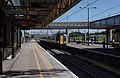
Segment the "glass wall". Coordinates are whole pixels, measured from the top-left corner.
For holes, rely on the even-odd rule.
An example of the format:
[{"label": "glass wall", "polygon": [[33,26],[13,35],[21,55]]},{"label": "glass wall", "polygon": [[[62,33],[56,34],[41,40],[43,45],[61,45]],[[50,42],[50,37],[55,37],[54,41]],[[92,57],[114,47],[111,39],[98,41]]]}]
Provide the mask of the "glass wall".
[{"label": "glass wall", "polygon": [[106,23],[107,23],[106,20],[105,18],[105,20],[101,20],[101,26],[107,26]]},{"label": "glass wall", "polygon": [[120,16],[116,16],[115,19],[115,25],[120,25]]},{"label": "glass wall", "polygon": [[95,26],[95,22],[93,22],[89,24],[91,25],[89,26]]},{"label": "glass wall", "polygon": [[114,26],[119,26],[120,24],[120,15],[118,15],[113,17],[102,19],[98,21],[91,22],[90,25],[94,27],[105,27],[109,26],[107,27]]},{"label": "glass wall", "polygon": [[114,26],[114,18],[108,18],[107,21],[107,26]]},{"label": "glass wall", "polygon": [[100,26],[100,21],[98,21],[93,24],[96,26]]}]

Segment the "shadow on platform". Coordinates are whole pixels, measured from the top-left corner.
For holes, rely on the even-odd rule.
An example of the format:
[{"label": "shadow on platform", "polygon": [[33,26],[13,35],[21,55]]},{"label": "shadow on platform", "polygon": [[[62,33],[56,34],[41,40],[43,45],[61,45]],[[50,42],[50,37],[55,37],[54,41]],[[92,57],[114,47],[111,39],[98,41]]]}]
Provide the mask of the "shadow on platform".
[{"label": "shadow on platform", "polygon": [[[27,78],[29,77],[25,77],[25,75],[28,76],[35,76],[36,74],[36,76],[39,75],[40,75],[41,72],[43,76],[44,77],[48,77],[55,76],[59,76],[58,72],[59,73],[61,73],[69,70],[59,69],[54,69],[46,70],[42,70],[39,72],[38,69],[32,69],[30,70],[26,70],[28,71],[22,70],[24,71],[20,70],[16,70],[4,72],[3,76],[4,75],[6,76],[4,77],[0,77],[2,78],[13,77],[20,76],[20,78]],[[24,77],[22,77],[22,76],[23,76]],[[39,77],[39,76],[38,76],[38,77]]]}]

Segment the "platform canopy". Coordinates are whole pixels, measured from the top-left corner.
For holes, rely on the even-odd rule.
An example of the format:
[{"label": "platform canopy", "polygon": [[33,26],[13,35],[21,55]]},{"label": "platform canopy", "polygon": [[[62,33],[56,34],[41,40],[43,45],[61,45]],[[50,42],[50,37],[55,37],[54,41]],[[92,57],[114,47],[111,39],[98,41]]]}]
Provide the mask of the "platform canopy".
[{"label": "platform canopy", "polygon": [[82,0],[6,0],[8,6],[6,8],[6,15],[10,15],[14,16],[13,15],[17,17],[19,22],[19,20],[21,20],[27,22],[28,25],[32,28],[41,28],[46,26],[61,15],[70,9]]}]

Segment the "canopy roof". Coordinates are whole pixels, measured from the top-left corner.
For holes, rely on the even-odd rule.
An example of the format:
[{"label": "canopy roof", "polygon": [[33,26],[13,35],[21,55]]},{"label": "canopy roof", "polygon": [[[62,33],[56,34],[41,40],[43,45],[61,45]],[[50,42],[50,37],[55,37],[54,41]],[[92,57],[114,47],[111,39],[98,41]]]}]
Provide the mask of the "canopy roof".
[{"label": "canopy roof", "polygon": [[33,28],[41,28],[46,26],[62,14],[64,13],[75,5],[82,0],[5,0],[8,2],[6,3],[10,5],[8,6],[7,6],[6,10],[6,14],[9,15],[13,15],[18,17],[18,19],[23,20],[21,21],[26,20],[27,20],[27,25],[28,23],[30,27]]}]

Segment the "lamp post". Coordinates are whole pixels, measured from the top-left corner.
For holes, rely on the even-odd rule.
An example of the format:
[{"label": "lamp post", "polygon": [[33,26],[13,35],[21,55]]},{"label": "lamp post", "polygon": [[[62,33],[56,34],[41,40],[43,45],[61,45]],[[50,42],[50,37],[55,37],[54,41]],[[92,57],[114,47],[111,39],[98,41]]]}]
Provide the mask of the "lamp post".
[{"label": "lamp post", "polygon": [[90,27],[89,20],[89,7],[88,10],[88,47],[89,45],[89,31]]},{"label": "lamp post", "polygon": [[66,35],[68,35],[68,14],[67,16],[67,24],[66,31]]},{"label": "lamp post", "polygon": [[[96,7],[84,7],[83,8],[87,8],[88,14],[88,22],[87,20],[88,26],[88,47],[89,45],[89,39],[90,33],[89,35],[90,24],[89,19],[90,21],[89,15],[90,17],[90,11],[89,13],[90,9],[96,9]],[[83,7],[81,7],[79,7],[81,8]]]},{"label": "lamp post", "polygon": [[89,10],[92,9],[96,9],[96,7],[89,7],[87,8],[88,10],[88,47],[89,45],[89,37],[90,35],[89,31],[90,27],[90,23],[89,20],[90,20],[89,16],[90,14]]}]

